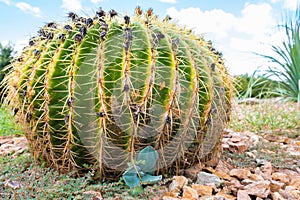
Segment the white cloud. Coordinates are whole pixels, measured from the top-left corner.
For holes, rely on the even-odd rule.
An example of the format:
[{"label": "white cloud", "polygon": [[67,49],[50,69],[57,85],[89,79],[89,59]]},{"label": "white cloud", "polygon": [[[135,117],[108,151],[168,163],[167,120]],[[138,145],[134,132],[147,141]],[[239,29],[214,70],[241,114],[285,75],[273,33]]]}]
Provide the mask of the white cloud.
[{"label": "white cloud", "polygon": [[294,11],[295,9],[296,11],[297,5],[297,4],[300,5],[300,0],[270,0],[272,4],[273,3],[283,2],[284,8],[289,9]]},{"label": "white cloud", "polygon": [[19,2],[14,5],[21,10],[21,11],[32,14],[33,15],[36,17],[41,17],[41,11],[39,7],[35,7],[27,3],[23,2]]},{"label": "white cloud", "polygon": [[178,21],[179,24],[183,25],[187,25],[187,27],[192,29],[198,33],[210,35],[214,35],[214,37],[219,39],[226,38],[229,32],[233,27],[235,23],[236,19],[232,14],[224,12],[223,10],[217,9],[212,10],[203,12],[200,8],[193,8],[193,7],[185,9],[178,11],[173,7],[167,10],[167,14],[168,14],[173,18]]},{"label": "white cloud", "polygon": [[2,2],[8,5],[10,5],[10,0],[0,0],[0,2]]},{"label": "white cloud", "polygon": [[81,1],[79,0],[62,0],[62,5],[60,6],[66,10],[71,11],[81,11],[82,9]]},{"label": "white cloud", "polygon": [[157,0],[164,3],[170,3],[175,4],[176,2],[176,0]]},{"label": "white cloud", "polygon": [[91,0],[92,3],[96,4],[104,1],[105,0]]},{"label": "white cloud", "polygon": [[168,9],[167,12],[178,24],[187,26],[187,28],[192,28],[196,33],[200,34],[204,33],[204,37],[213,41],[214,46],[223,53],[227,65],[230,69],[231,73],[236,74],[240,74],[254,71],[258,67],[262,65],[266,65],[266,60],[253,53],[268,54],[272,53],[270,45],[278,45],[282,39],[282,35],[276,28],[277,23],[274,19],[272,7],[268,4],[254,4],[246,3],[240,15],[234,15],[223,10],[217,9],[203,11],[199,8],[189,8],[178,10],[173,7]]}]

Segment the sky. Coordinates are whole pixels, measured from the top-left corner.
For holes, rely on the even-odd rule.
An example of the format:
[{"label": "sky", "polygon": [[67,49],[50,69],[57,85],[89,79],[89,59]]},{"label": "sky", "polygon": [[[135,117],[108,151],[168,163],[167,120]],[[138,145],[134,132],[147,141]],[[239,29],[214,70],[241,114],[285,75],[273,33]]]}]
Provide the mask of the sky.
[{"label": "sky", "polygon": [[139,5],[142,9],[146,10],[151,7],[158,16],[163,18],[167,15],[172,16],[172,21],[182,26],[192,29],[195,34],[201,34],[207,40],[211,40],[214,46],[217,50],[221,51],[225,59],[225,63],[231,74],[235,75],[248,73],[251,74],[255,71],[265,69],[270,65],[267,60],[256,54],[272,55],[271,45],[279,45],[284,38],[284,32],[277,27],[282,23],[284,16],[292,14],[300,4],[300,0],[191,0],[128,0],[124,1],[120,0],[30,0],[0,0],[0,43],[4,45],[9,43],[14,45],[15,50],[19,52],[27,44],[30,37],[37,35],[37,32],[45,23],[54,21],[59,22],[64,22],[67,18],[67,13],[73,11],[83,16],[93,16],[95,11],[100,7],[107,11],[113,9],[122,14],[133,14],[135,7]]}]

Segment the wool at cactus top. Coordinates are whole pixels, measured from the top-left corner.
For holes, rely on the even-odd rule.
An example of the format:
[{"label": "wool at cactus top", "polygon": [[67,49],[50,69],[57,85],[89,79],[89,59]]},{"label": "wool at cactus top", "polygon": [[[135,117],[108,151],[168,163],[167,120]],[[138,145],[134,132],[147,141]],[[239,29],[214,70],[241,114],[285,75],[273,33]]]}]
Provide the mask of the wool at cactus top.
[{"label": "wool at cactus top", "polygon": [[69,13],[69,20],[61,25],[51,21],[38,31],[38,36],[32,38],[20,57],[15,59],[11,66],[13,70],[5,79],[7,95],[6,101],[13,109],[18,110],[17,117],[24,127],[25,134],[30,144],[34,158],[38,161],[44,161],[61,172],[75,170],[79,172],[97,167],[101,176],[118,175],[128,167],[127,163],[134,163],[136,156],[141,149],[150,146],[158,152],[157,172],[166,170],[170,173],[178,173],[179,169],[189,167],[195,163],[215,159],[219,153],[220,141],[224,127],[229,118],[231,91],[231,82],[220,53],[213,48],[211,43],[187,30],[169,22],[169,16],[160,21],[150,8],[145,13],[138,7],[133,16],[124,16],[112,10],[107,13],[100,8],[93,17],[80,17],[74,13]]}]

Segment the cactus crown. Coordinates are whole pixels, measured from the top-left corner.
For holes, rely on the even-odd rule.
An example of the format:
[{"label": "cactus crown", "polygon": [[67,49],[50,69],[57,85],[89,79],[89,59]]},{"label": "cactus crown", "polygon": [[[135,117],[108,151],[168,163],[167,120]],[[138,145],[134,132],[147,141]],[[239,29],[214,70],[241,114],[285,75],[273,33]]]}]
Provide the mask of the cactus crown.
[{"label": "cactus crown", "polygon": [[145,14],[138,6],[133,17],[122,16],[112,9],[108,14],[100,8],[93,18],[84,18],[69,12],[69,19],[65,24],[48,23],[38,32],[38,36],[31,38],[28,45],[10,66],[14,69],[5,79],[7,95],[6,103],[19,110],[18,115],[36,160],[43,160],[51,166],[63,172],[74,170],[82,170],[89,166],[97,165],[101,175],[111,174],[115,175],[127,168],[127,163],[133,161],[140,150],[148,146],[157,150],[159,157],[156,170],[167,170],[171,173],[177,173],[180,168],[191,166],[195,162],[213,159],[217,154],[221,135],[229,116],[231,93],[231,82],[220,53],[201,37],[170,22],[168,17],[161,21],[150,8]]}]

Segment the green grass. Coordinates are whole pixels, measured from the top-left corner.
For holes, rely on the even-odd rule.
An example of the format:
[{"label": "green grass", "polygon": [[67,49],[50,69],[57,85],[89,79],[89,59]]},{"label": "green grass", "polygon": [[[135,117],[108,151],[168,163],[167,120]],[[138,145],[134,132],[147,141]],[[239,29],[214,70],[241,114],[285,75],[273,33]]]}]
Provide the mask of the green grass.
[{"label": "green grass", "polygon": [[258,104],[250,105],[242,104],[234,107],[232,114],[232,119],[229,127],[235,131],[247,131],[259,133],[260,132],[277,132],[278,134],[282,131],[287,130],[292,130],[285,133],[289,135],[297,134],[300,130],[300,107],[295,103],[291,103],[275,102],[271,100],[268,100]]},{"label": "green grass", "polygon": [[22,135],[21,125],[20,127],[20,125],[16,123],[16,121],[13,116],[13,112],[9,110],[10,109],[4,107],[0,107],[0,136],[11,136]]},{"label": "green grass", "polygon": [[[55,171],[49,168],[45,168],[34,163],[32,158],[28,152],[26,152],[14,158],[10,156],[0,157],[0,199],[92,199],[93,195],[84,193],[87,191],[99,191],[104,199],[113,199],[117,195],[122,196],[122,199],[147,199],[151,199],[157,196],[162,195],[165,188],[164,186],[169,179],[165,179],[164,181],[157,184],[158,185],[144,187],[144,193],[134,197],[129,194],[129,189],[122,180],[112,183],[108,182],[102,183],[95,181],[93,177],[93,172],[88,173],[85,177],[75,178],[70,174],[65,175],[59,174]],[[14,189],[7,186],[8,182],[16,185],[20,185],[20,188]]]}]

